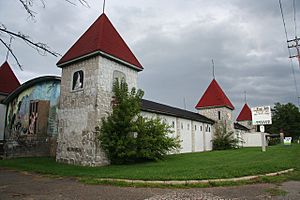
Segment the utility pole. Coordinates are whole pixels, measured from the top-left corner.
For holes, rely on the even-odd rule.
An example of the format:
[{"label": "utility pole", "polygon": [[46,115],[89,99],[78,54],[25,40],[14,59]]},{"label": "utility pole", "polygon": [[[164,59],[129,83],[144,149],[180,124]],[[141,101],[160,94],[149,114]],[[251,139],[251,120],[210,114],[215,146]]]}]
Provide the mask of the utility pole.
[{"label": "utility pole", "polygon": [[299,43],[300,37],[299,39],[296,35],[295,38],[296,39],[288,40],[287,41],[289,50],[291,48],[296,48],[296,53],[297,51],[296,55],[290,55],[289,58],[292,58],[297,57],[298,59],[298,63],[300,68],[300,51],[299,47],[300,47]]}]

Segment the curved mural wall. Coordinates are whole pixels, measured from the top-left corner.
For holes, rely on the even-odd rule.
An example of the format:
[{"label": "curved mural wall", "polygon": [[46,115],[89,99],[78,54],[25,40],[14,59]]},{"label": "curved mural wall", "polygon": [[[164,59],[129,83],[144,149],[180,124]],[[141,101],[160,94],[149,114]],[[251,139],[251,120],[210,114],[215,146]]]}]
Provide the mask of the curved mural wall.
[{"label": "curved mural wall", "polygon": [[[29,81],[23,84],[16,90],[12,94],[8,96],[4,102],[7,106],[6,125],[5,131],[6,149],[7,156],[10,157],[25,156],[24,153],[30,155],[31,150],[28,151],[29,147],[35,147],[40,146],[41,155],[47,155],[48,152],[55,155],[55,152],[51,152],[51,144],[56,148],[56,138],[58,130],[57,127],[57,115],[60,93],[60,77],[46,76],[48,77],[40,77]],[[34,149],[35,153],[40,151],[36,149]]]}]

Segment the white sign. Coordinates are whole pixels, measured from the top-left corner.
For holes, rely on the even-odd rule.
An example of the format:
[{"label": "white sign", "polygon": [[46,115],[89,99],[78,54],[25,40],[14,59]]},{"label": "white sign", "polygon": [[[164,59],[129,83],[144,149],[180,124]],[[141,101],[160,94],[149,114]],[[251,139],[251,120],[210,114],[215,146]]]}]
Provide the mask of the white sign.
[{"label": "white sign", "polygon": [[265,128],[264,125],[260,125],[260,132],[265,132]]},{"label": "white sign", "polygon": [[269,106],[259,106],[261,107],[257,107],[251,108],[252,116],[252,121],[253,125],[263,125],[272,124],[271,111],[271,107]]},{"label": "white sign", "polygon": [[285,137],[284,140],[284,145],[291,145],[292,137]]}]

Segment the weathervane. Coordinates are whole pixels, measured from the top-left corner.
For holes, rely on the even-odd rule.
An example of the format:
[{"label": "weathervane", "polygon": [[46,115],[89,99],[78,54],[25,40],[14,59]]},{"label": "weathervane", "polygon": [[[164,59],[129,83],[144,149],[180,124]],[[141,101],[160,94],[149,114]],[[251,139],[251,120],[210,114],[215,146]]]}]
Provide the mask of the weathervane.
[{"label": "weathervane", "polygon": [[105,0],[103,0],[103,14],[105,10]]},{"label": "weathervane", "polygon": [[214,66],[214,62],[212,58],[212,67],[213,79],[215,79],[215,75]]}]

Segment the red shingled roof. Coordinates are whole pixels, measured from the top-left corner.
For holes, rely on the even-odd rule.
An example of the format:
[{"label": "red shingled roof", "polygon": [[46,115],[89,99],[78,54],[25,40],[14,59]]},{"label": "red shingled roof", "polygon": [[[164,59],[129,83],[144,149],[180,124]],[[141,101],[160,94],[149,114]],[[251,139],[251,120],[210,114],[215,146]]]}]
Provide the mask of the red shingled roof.
[{"label": "red shingled roof", "polygon": [[219,85],[215,79],[214,78],[206,90],[196,106],[196,110],[197,109],[208,107],[216,107],[225,106],[233,110],[234,108],[234,107]]},{"label": "red shingled roof", "polygon": [[237,118],[236,121],[252,121],[252,115],[251,110],[247,104],[246,102],[245,104]]},{"label": "red shingled roof", "polygon": [[57,65],[60,66],[64,65],[65,63],[89,54],[100,51],[121,60],[126,62],[132,65],[136,68],[142,70],[143,68],[142,66],[129,48],[125,42],[114,27],[106,15],[103,13],[88,29],[76,42],[58,62]]},{"label": "red shingled roof", "polygon": [[11,68],[7,62],[4,62],[0,68],[0,92],[3,93],[9,94],[14,91],[14,90],[20,86],[20,84],[14,73]]}]

